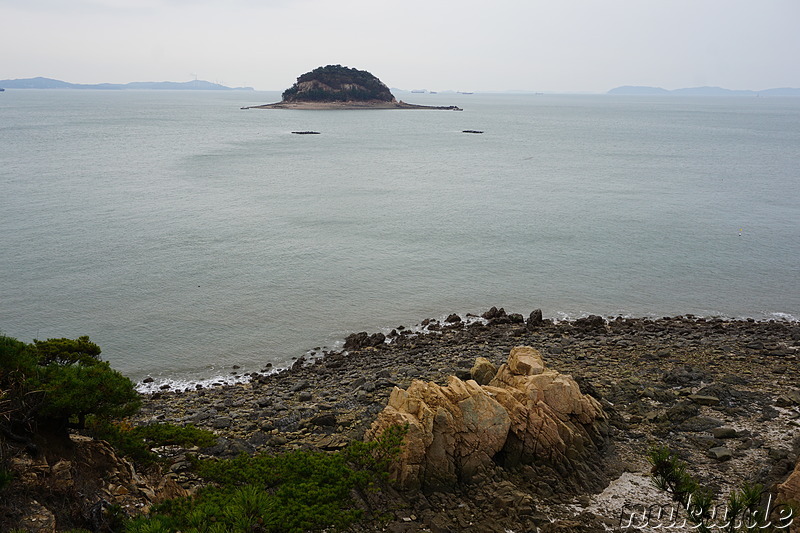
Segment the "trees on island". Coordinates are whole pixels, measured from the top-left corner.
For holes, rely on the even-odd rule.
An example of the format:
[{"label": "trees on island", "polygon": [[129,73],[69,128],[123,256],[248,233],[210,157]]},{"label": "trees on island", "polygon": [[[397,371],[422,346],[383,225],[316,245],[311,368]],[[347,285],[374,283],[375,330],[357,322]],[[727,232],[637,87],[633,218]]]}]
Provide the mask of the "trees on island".
[{"label": "trees on island", "polygon": [[282,94],[283,100],[288,102],[301,101],[319,102],[342,101],[366,101],[375,100],[391,102],[394,98],[387,86],[369,72],[339,65],[328,65],[323,67],[319,67],[298,77],[296,83]]}]

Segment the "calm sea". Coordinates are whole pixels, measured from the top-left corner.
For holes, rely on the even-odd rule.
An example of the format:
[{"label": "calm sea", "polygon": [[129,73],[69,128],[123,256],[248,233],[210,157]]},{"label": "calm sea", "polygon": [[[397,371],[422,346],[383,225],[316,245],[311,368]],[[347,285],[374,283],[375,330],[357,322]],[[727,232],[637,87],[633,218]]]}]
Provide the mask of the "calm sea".
[{"label": "calm sea", "polygon": [[[462,106],[463,112],[391,110],[337,111],[239,110],[244,106],[279,100],[277,92],[7,91],[0,96],[0,332],[24,340],[90,335],[114,366],[135,379],[200,379],[260,369],[268,362],[280,367],[318,345],[332,347],[350,332],[412,325],[427,317],[481,312],[494,305],[526,314],[539,306],[549,318],[576,317],[586,314],[653,316],[685,314],[796,320],[800,312],[800,99],[516,95],[406,94],[399,97],[414,103]],[[292,135],[297,130],[318,130],[321,135]]]}]

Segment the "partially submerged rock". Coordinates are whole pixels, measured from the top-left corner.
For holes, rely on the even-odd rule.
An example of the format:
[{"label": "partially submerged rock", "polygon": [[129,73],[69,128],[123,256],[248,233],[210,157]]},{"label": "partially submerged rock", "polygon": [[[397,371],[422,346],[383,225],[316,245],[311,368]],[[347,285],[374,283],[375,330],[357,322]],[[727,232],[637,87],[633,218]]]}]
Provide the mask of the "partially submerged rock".
[{"label": "partially submerged rock", "polygon": [[[393,476],[402,487],[433,490],[471,481],[483,472],[497,465],[512,466],[520,464],[545,465],[562,475],[593,471],[599,483],[603,484],[600,466],[606,431],[605,424],[606,416],[599,402],[593,397],[582,394],[578,385],[571,377],[546,368],[540,353],[531,347],[523,346],[512,349],[507,362],[501,366],[489,384],[482,386],[473,380],[464,381],[454,376],[449,377],[446,386],[416,380],[405,390],[395,387],[384,410],[380,413],[367,434],[367,438],[378,436],[390,426],[408,424],[408,433]],[[583,484],[588,475],[580,475]]]}]

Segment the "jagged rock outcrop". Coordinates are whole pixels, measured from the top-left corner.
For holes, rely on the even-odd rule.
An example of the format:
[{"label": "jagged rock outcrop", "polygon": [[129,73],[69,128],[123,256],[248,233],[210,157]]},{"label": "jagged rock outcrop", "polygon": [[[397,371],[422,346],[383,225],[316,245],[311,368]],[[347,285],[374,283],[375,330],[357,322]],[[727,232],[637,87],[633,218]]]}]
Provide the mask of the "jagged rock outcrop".
[{"label": "jagged rock outcrop", "polygon": [[[16,481],[26,489],[6,496],[8,500],[4,508],[4,516],[0,518],[0,530],[5,527],[36,531],[53,531],[64,528],[65,523],[74,524],[80,519],[101,528],[104,517],[104,509],[113,504],[119,505],[124,512],[135,514],[155,503],[189,494],[170,477],[155,473],[148,475],[137,473],[132,464],[119,456],[107,442],[73,434],[69,454],[49,454],[43,453],[33,456],[23,453],[10,459],[9,466]],[[64,502],[74,502],[79,507],[71,507]]]},{"label": "jagged rock outcrop", "polygon": [[[607,433],[605,422],[606,416],[599,402],[593,397],[582,394],[578,385],[571,377],[546,368],[540,353],[531,347],[523,346],[512,349],[507,362],[500,367],[489,384],[481,387],[475,380],[463,381],[451,375],[445,387],[431,382],[415,381],[405,390],[394,388],[387,405],[370,428],[367,438],[377,436],[393,424],[408,424],[408,433],[393,475],[402,487],[434,490],[460,483],[468,483],[482,472],[498,465],[509,466],[522,463],[545,466],[561,476],[579,475],[582,484],[598,469]],[[589,483],[585,488],[598,488]]]},{"label": "jagged rock outcrop", "polygon": [[[800,461],[798,461],[793,472],[789,476],[782,484],[778,485],[777,502],[794,506],[800,506]],[[800,531],[800,517],[795,517],[788,530],[789,533],[794,533]]]}]

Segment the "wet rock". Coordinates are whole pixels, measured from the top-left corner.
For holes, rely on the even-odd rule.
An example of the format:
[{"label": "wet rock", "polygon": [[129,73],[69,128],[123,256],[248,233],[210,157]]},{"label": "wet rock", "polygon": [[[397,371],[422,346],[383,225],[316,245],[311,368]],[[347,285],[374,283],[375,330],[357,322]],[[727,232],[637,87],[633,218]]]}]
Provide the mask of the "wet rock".
[{"label": "wet rock", "polygon": [[531,329],[537,328],[543,324],[543,315],[541,309],[537,309],[530,313],[527,323],[528,328]]},{"label": "wet rock", "polygon": [[506,313],[503,307],[499,309],[494,306],[487,311],[482,314],[481,317],[487,320],[494,320],[499,318],[506,317]]},{"label": "wet rock", "polygon": [[523,315],[517,313],[513,313],[508,315],[509,320],[511,324],[521,324],[525,322]]},{"label": "wet rock", "polygon": [[461,323],[462,321],[461,317],[457,314],[453,313],[448,316],[445,320],[446,323],[450,324]]},{"label": "wet rock", "polygon": [[369,334],[365,331],[363,332],[354,333],[346,337],[344,345],[344,350],[354,350],[359,349],[365,346],[369,338]]},{"label": "wet rock", "polygon": [[591,331],[596,331],[604,329],[605,325],[605,320],[600,316],[594,315],[591,315],[575,320],[573,324],[575,328],[586,332]]}]

